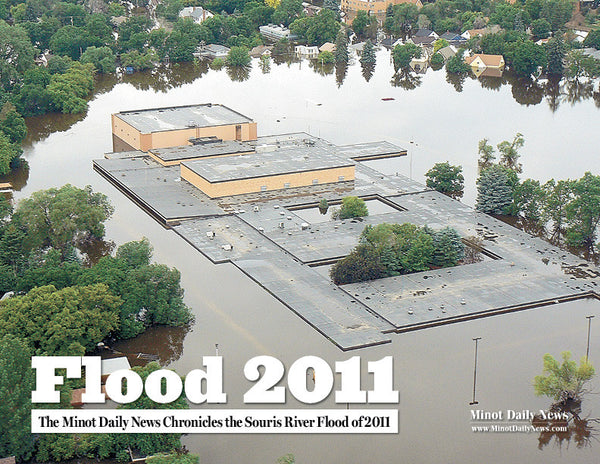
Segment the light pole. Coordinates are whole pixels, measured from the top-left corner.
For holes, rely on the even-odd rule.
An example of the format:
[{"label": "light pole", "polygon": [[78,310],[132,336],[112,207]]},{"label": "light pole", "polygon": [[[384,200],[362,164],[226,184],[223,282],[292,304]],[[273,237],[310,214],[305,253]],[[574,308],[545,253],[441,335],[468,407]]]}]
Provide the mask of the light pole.
[{"label": "light pole", "polygon": [[472,400],[473,401],[468,404],[473,405],[478,404],[478,401],[476,401],[476,389],[477,367],[478,345],[478,341],[481,340],[481,337],[476,337],[478,338],[473,338],[473,341],[475,341],[475,349],[474,366],[473,387],[473,396]]},{"label": "light pole", "polygon": [[589,315],[591,316],[586,316],[586,319],[588,319],[588,330],[587,339],[586,358],[586,362],[588,361],[589,355],[590,340],[591,328],[591,323],[592,319],[596,316],[593,315]]}]

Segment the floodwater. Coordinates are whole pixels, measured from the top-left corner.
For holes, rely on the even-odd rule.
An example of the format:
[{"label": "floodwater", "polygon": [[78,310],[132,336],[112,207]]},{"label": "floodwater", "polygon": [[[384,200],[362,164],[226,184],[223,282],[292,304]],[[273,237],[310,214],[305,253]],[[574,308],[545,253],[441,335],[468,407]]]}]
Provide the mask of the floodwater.
[{"label": "floodwater", "polygon": [[[107,225],[107,239],[120,243],[147,236],[155,247],[154,259],[180,269],[186,300],[196,315],[196,324],[189,329],[156,328],[134,340],[118,344],[115,348],[127,353],[152,353],[181,374],[200,366],[202,356],[214,354],[216,343],[225,360],[225,387],[230,408],[243,407],[242,396],[251,384],[243,378],[243,364],[254,355],[275,355],[287,366],[303,355],[318,355],[332,364],[358,354],[366,361],[394,355],[395,384],[400,393],[400,432],[396,435],[191,435],[184,438],[185,445],[205,463],[273,463],[284,454],[293,453],[298,463],[370,463],[374,462],[465,463],[544,462],[590,463],[597,460],[596,442],[552,441],[540,450],[536,433],[472,433],[470,417],[473,381],[474,337],[480,337],[476,396],[481,410],[535,410],[549,406],[549,399],[534,397],[532,381],[542,370],[542,355],[570,350],[578,360],[586,351],[588,315],[600,316],[600,302],[585,300],[394,336],[392,344],[343,353],[231,265],[214,266],[175,234],[159,225],[92,170],[91,160],[111,150],[110,114],[121,110],[205,102],[222,103],[256,119],[261,134],[307,131],[338,144],[384,140],[409,148],[409,157],[368,163],[387,172],[400,172],[423,182],[423,175],[435,162],[446,161],[464,166],[466,184],[465,203],[474,203],[478,140],[486,136],[495,144],[521,131],[527,142],[522,151],[523,175],[540,179],[578,177],[597,166],[599,111],[592,97],[575,102],[566,93],[557,109],[542,95],[536,105],[539,90],[507,84],[491,85],[467,77],[458,93],[442,71],[416,76],[421,85],[392,86],[392,72],[385,53],[380,53],[378,66],[369,83],[364,80],[359,65],[351,66],[342,85],[338,87],[335,74],[315,73],[307,62],[273,65],[266,75],[255,64],[246,81],[232,81],[226,71],[209,71],[203,66],[180,66],[162,74],[125,76],[125,84],[103,79],[86,115],[52,115],[29,120],[30,135],[24,149],[31,170],[17,173],[17,200],[39,189],[71,183],[81,187],[88,184],[110,196],[116,211]],[[588,395],[583,405],[584,414],[600,417],[599,395]],[[592,325],[590,360],[600,360],[600,328]],[[288,394],[287,408],[299,406]],[[317,407],[337,407],[330,399]],[[366,375],[362,387],[371,386]],[[597,378],[592,387],[598,393]]]}]

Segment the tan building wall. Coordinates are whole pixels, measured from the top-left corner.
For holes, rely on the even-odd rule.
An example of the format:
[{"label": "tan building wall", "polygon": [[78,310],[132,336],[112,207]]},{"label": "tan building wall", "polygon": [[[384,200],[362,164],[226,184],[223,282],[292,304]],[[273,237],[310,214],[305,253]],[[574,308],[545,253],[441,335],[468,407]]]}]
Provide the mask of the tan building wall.
[{"label": "tan building wall", "polygon": [[[314,185],[313,180],[318,180],[318,184],[323,184],[340,182],[340,176],[342,176],[344,181],[355,180],[355,167],[351,166],[320,170],[305,172],[284,174],[265,177],[254,178],[211,183],[195,173],[185,165],[181,165],[181,177],[199,189],[212,198],[250,193],[254,193],[264,191],[261,187],[266,186],[266,191],[278,190],[286,188],[290,188]],[[285,186],[287,182],[290,186]]]},{"label": "tan building wall", "polygon": [[239,153],[223,154],[207,156],[198,156],[198,157],[182,159],[169,161],[163,161],[150,150],[147,154],[162,165],[165,166],[172,166],[180,164],[183,162],[192,161],[202,159],[214,158],[219,157],[227,157],[231,156],[244,155],[248,154],[255,153],[254,151],[243,152]]},{"label": "tan building wall", "polygon": [[141,139],[139,131],[128,124],[119,118],[113,113],[111,116],[112,127],[112,131],[114,135],[118,137],[129,145],[135,149],[141,149]]},{"label": "tan building wall", "polygon": [[113,134],[120,138],[132,147],[143,151],[147,151],[153,148],[164,148],[189,145],[189,138],[200,137],[215,136],[224,140],[233,140],[248,141],[257,139],[257,123],[253,122],[247,123],[216,126],[209,127],[187,128],[182,129],[149,133],[141,133],[135,128],[119,118],[117,114],[111,115]]}]

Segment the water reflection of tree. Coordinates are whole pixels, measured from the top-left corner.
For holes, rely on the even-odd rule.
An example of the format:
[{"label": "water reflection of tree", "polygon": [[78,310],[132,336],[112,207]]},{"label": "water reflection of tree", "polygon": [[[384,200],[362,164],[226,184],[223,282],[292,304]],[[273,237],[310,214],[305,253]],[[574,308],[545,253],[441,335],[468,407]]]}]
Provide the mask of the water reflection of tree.
[{"label": "water reflection of tree", "polygon": [[594,424],[598,423],[599,419],[581,418],[581,402],[575,402],[571,404],[566,404],[561,406],[553,405],[550,411],[551,414],[564,415],[564,417],[545,417],[541,415],[536,415],[532,421],[532,425],[535,427],[543,428],[538,438],[538,448],[541,450],[552,442],[561,449],[563,445],[569,446],[573,442],[578,449],[590,446],[592,439],[596,439],[597,432]]},{"label": "water reflection of tree", "polygon": [[371,78],[373,75],[375,69],[375,65],[371,64],[364,64],[366,65],[362,65],[362,74],[366,82],[369,82]]},{"label": "water reflection of tree", "polygon": [[0,183],[10,182],[14,191],[19,191],[23,189],[27,183],[29,176],[29,167],[25,164],[12,171],[6,176],[0,176]]},{"label": "water reflection of tree", "polygon": [[347,64],[343,63],[339,63],[335,66],[336,76],[336,83],[339,89],[343,83],[347,74],[347,68],[348,68]]},{"label": "water reflection of tree", "polygon": [[422,76],[415,73],[407,69],[404,69],[397,72],[393,77],[390,84],[394,87],[400,87],[406,90],[412,90],[418,87],[422,84]]},{"label": "water reflection of tree", "polygon": [[323,63],[318,60],[309,60],[309,67],[313,68],[314,72],[322,76],[332,75],[336,66],[332,63]]},{"label": "water reflection of tree", "polygon": [[94,265],[103,257],[111,255],[114,250],[116,245],[114,241],[111,240],[91,239],[81,244],[79,248],[85,255],[83,262],[84,266],[90,266]]},{"label": "water reflection of tree", "polygon": [[478,78],[482,88],[491,90],[495,90],[497,91],[507,82],[506,78],[493,76],[481,76]]},{"label": "water reflection of tree", "polygon": [[452,85],[454,87],[457,92],[462,92],[463,90],[464,83],[467,77],[466,73],[459,74],[455,73],[451,73],[447,72],[446,75],[446,81]]},{"label": "water reflection of tree", "polygon": [[250,73],[251,67],[249,66],[229,66],[226,70],[227,74],[232,81],[242,82],[246,80],[250,77]]},{"label": "water reflection of tree", "polygon": [[144,333],[132,339],[126,340],[121,340],[110,345],[112,349],[127,355],[132,365],[146,364],[147,360],[141,358],[136,362],[138,353],[153,355],[157,356],[161,365],[167,365],[176,361],[180,358],[183,353],[183,344],[186,336],[192,328],[190,326],[178,327],[157,326],[148,328]]},{"label": "water reflection of tree", "polygon": [[528,77],[526,78],[517,78],[512,81],[512,94],[515,100],[522,105],[526,105],[526,106],[539,104],[542,100],[544,95],[544,89],[535,81]]},{"label": "water reflection of tree", "polygon": [[561,76],[550,76],[548,80],[544,86],[544,91],[548,105],[553,113],[557,110],[560,105],[561,99]]},{"label": "water reflection of tree", "polygon": [[566,80],[565,85],[565,89],[564,100],[572,105],[588,99],[592,97],[594,92],[593,82],[587,81],[582,81],[576,78],[572,79]]},{"label": "water reflection of tree", "polygon": [[77,122],[81,121],[87,116],[87,112],[74,114],[53,113],[44,115],[28,117],[26,122],[28,130],[28,134],[24,142],[25,147],[33,143],[46,138],[50,135],[56,132],[62,132],[66,131]]}]

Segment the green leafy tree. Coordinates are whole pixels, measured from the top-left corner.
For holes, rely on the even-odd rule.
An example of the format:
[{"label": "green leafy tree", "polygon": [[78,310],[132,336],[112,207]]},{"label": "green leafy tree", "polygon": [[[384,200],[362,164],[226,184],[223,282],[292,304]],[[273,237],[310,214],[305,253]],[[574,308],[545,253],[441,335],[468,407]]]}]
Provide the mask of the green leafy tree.
[{"label": "green leafy tree", "polygon": [[8,138],[10,142],[20,144],[25,138],[27,134],[27,129],[24,118],[16,111],[14,106],[10,103],[6,103],[0,112],[0,131]]},{"label": "green leafy tree", "polygon": [[6,90],[11,90],[26,70],[34,66],[34,49],[25,29],[19,26],[10,26],[4,21],[0,19],[0,84]]},{"label": "green leafy tree", "polygon": [[498,165],[494,165],[482,171],[477,183],[477,193],[476,210],[490,214],[508,214],[513,201],[513,193],[514,187],[507,173],[507,169]]},{"label": "green leafy tree", "polygon": [[125,6],[120,3],[114,2],[110,2],[108,5],[108,14],[111,16],[115,17],[119,16],[123,16],[126,14],[126,10]]},{"label": "green leafy tree", "polygon": [[587,382],[593,378],[595,372],[593,367],[586,358],[582,358],[578,366],[576,362],[571,359],[571,352],[562,352],[562,364],[549,354],[544,354],[544,363],[543,374],[539,375],[534,378],[534,388],[536,396],[547,396],[558,402],[565,402],[569,400],[576,401],[581,401]]},{"label": "green leafy tree", "polygon": [[503,141],[497,145],[498,151],[500,154],[500,165],[512,170],[517,173],[522,173],[522,165],[517,161],[520,157],[518,150],[524,146],[525,141],[523,136],[521,133],[517,133],[511,142],[507,141]]},{"label": "green leafy tree", "polygon": [[408,43],[404,45],[396,45],[392,52],[392,57],[394,65],[394,69],[397,71],[400,69],[404,69],[408,68],[413,58],[417,58],[421,57],[421,50],[416,44]]},{"label": "green leafy tree", "polygon": [[433,52],[434,54],[438,52],[439,50],[448,46],[449,46],[449,42],[447,40],[443,39],[439,38],[441,39],[437,39],[434,43],[434,48]]},{"label": "green leafy tree", "polygon": [[441,69],[444,66],[445,60],[441,53],[436,53],[431,57],[430,64],[433,70],[437,70]]},{"label": "green leafy tree", "polygon": [[478,146],[478,153],[480,156],[478,161],[478,165],[480,170],[481,171],[492,166],[495,160],[495,156],[494,154],[495,150],[492,145],[488,143],[489,139],[485,138],[480,140]]},{"label": "green leafy tree", "polygon": [[122,300],[111,293],[106,285],[98,284],[85,287],[70,287],[59,290],[52,286],[40,287],[33,289],[25,295],[11,298],[0,304],[0,336],[11,335],[22,337],[33,349],[37,354],[60,355],[74,355],[79,356],[94,348],[96,344],[119,327],[118,309]]},{"label": "green leafy tree", "polygon": [[337,20],[334,13],[328,9],[322,9],[318,14],[312,17],[301,18],[294,21],[290,26],[291,32],[306,40],[309,45],[319,45],[328,42],[334,42],[341,25]]},{"label": "green leafy tree", "polygon": [[527,179],[515,187],[514,195],[514,204],[515,212],[520,214],[527,219],[540,223],[542,219],[544,211],[544,204],[545,200],[544,191],[538,180]]},{"label": "green leafy tree", "polygon": [[336,47],[334,57],[335,55],[335,62],[338,63],[347,64],[349,60],[348,39],[346,29],[342,27],[339,30],[336,37]]},{"label": "green leafy tree", "polygon": [[386,269],[380,260],[380,256],[378,252],[374,247],[367,245],[358,245],[349,255],[333,265],[330,270],[330,276],[332,280],[336,285],[340,285],[368,280],[372,280],[384,277],[387,275]]},{"label": "green leafy tree", "polygon": [[33,437],[31,433],[31,392],[34,386],[34,376],[31,367],[31,352],[26,343],[10,335],[0,336],[0,416],[4,419],[0,420],[0,456],[15,456],[21,460],[27,460],[31,457],[34,446]]},{"label": "green leafy tree", "polygon": [[94,67],[91,63],[85,64],[74,62],[66,73],[53,75],[49,84],[46,89],[47,94],[54,109],[63,113],[78,113],[85,112],[87,108],[87,103],[85,99],[90,94],[93,89],[94,81]]},{"label": "green leafy tree", "polygon": [[419,15],[419,10],[416,5],[409,3],[403,3],[405,4],[394,5],[390,5],[388,12],[391,10],[391,14],[387,15],[384,23],[384,27],[387,32],[392,34],[395,36],[400,36],[408,33],[416,26]]},{"label": "green leafy tree", "polygon": [[353,196],[347,196],[342,199],[342,204],[339,210],[338,209],[335,213],[336,218],[343,220],[345,219],[363,217],[368,215],[368,209],[365,202],[360,198]]},{"label": "green leafy tree", "polygon": [[588,36],[584,39],[583,44],[586,47],[591,47],[600,50],[600,28],[598,29],[594,29],[589,32]]},{"label": "green leafy tree", "polygon": [[50,41],[50,50],[55,54],[67,56],[73,60],[78,60],[86,49],[90,44],[90,38],[89,34],[84,27],[79,27],[71,25],[66,25],[57,31],[52,37]]},{"label": "green leafy tree", "polygon": [[572,188],[573,182],[561,180],[556,182],[553,178],[543,185],[544,194],[543,215],[544,222],[551,221],[552,232],[551,239],[559,240],[564,230],[566,221],[566,208],[572,199]]},{"label": "green leafy tree", "polygon": [[113,209],[105,195],[93,192],[90,186],[80,189],[71,185],[66,185],[60,188],[53,188],[36,192],[18,204],[15,214],[16,223],[26,232],[29,249],[40,249],[46,247],[53,247],[65,253],[69,246],[77,246],[90,238],[102,239],[104,232],[104,222],[111,216]]},{"label": "green leafy tree", "polygon": [[281,24],[285,26],[288,26],[298,18],[301,16],[303,9],[301,0],[281,0],[281,1],[273,13],[272,16],[273,21],[277,24]]},{"label": "green leafy tree", "polygon": [[323,65],[327,64],[331,64],[335,63],[335,58],[334,54],[328,51],[322,51],[324,52],[320,52],[317,58],[318,62]]},{"label": "green leafy tree", "polygon": [[352,29],[359,37],[363,37],[371,39],[376,39],[377,32],[378,26],[377,17],[369,15],[366,11],[360,10],[352,22]]},{"label": "green leafy tree", "polygon": [[551,30],[551,26],[549,22],[544,18],[540,18],[533,21],[531,25],[531,32],[535,40],[544,39],[549,37]]},{"label": "green leafy tree", "polygon": [[0,175],[4,175],[8,174],[11,170],[15,162],[20,156],[22,154],[22,150],[20,148],[17,144],[11,142],[7,136],[0,132]]},{"label": "green leafy tree", "polygon": [[600,176],[586,172],[582,178],[576,181],[571,184],[572,201],[567,204],[566,209],[566,213],[567,227],[566,232],[567,242],[572,245],[579,246],[593,246],[597,235],[597,229],[600,222]]},{"label": "green leafy tree", "polygon": [[199,464],[199,456],[194,454],[188,453],[176,453],[172,454],[157,454],[146,459],[147,464]]},{"label": "green leafy tree", "polygon": [[103,47],[90,46],[86,50],[80,58],[81,63],[92,63],[97,71],[104,74],[114,72],[116,68],[116,58],[110,48],[105,46]]},{"label": "green leafy tree", "polygon": [[18,94],[15,95],[14,100],[19,113],[25,116],[29,116],[46,113],[50,111],[51,107],[50,97],[47,92],[46,87],[50,82],[51,76],[48,70],[41,67],[36,67],[26,71]]},{"label": "green leafy tree", "polygon": [[547,63],[547,60],[545,52],[543,48],[530,41],[525,41],[516,47],[512,61],[512,68],[516,74],[524,76],[529,76],[535,73],[539,67],[545,67]]},{"label": "green leafy tree", "polygon": [[455,199],[462,198],[464,191],[464,177],[462,174],[462,166],[454,166],[449,164],[449,162],[445,162],[441,163],[437,163],[425,174],[427,187],[431,188],[437,191],[445,194]]},{"label": "green leafy tree", "polygon": [[450,57],[446,63],[446,69],[448,73],[457,74],[462,74],[466,73],[470,71],[470,67],[465,63],[463,55],[464,51],[460,50],[454,56]]},{"label": "green leafy tree", "polygon": [[226,62],[227,66],[234,66],[245,67],[250,65],[251,61],[248,49],[244,47],[232,47],[228,53]]}]

